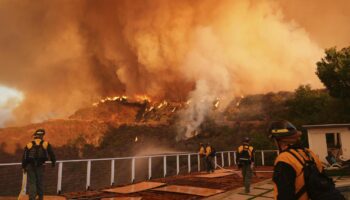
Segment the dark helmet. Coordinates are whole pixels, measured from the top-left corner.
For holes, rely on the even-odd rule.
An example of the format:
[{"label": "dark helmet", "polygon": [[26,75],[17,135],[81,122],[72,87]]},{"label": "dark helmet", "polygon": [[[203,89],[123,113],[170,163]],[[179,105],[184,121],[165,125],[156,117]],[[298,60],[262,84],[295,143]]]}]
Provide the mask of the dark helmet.
[{"label": "dark helmet", "polygon": [[250,138],[248,137],[243,137],[243,141],[242,139],[243,142],[248,142],[246,143],[250,142]]},{"label": "dark helmet", "polygon": [[268,130],[270,138],[281,139],[293,136],[297,136],[298,134],[298,132],[296,128],[293,124],[288,121],[284,120],[280,120],[282,121],[275,121],[271,123]]},{"label": "dark helmet", "polygon": [[45,130],[43,129],[38,129],[38,131],[37,129],[33,135],[35,137],[43,137],[45,134]]}]

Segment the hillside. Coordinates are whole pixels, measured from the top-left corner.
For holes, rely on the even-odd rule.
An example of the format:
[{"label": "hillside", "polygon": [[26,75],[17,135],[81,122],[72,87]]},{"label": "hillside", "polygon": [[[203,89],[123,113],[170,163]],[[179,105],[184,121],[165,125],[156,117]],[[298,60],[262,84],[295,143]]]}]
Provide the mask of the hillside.
[{"label": "hillside", "polygon": [[[200,134],[186,141],[176,141],[178,128],[176,124],[179,112],[187,106],[186,102],[174,102],[162,101],[158,102],[142,101],[129,101],[125,99],[117,98],[104,100],[89,107],[78,110],[67,119],[52,120],[20,127],[13,127],[0,129],[0,139],[1,143],[0,150],[5,155],[16,153],[18,159],[23,147],[31,138],[34,131],[39,128],[44,128],[47,132],[46,139],[52,143],[64,158],[79,157],[104,157],[114,155],[128,155],[147,152],[151,153],[158,152],[162,149],[172,151],[196,150],[199,142],[210,142],[222,150],[232,148],[239,143],[241,135],[250,135],[256,138],[256,143],[269,146],[264,133],[268,120],[285,108],[285,101],[293,97],[293,93],[281,92],[241,97],[237,97],[227,108],[224,112],[215,111],[214,116],[205,120],[200,127]],[[0,155],[0,158],[9,157]],[[91,151],[94,149],[100,152]]]}]

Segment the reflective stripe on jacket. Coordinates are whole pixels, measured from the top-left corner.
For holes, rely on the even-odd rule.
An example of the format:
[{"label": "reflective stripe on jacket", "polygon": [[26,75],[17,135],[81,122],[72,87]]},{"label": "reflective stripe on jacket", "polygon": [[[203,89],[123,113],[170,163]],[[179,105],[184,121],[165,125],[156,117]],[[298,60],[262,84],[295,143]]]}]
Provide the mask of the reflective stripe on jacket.
[{"label": "reflective stripe on jacket", "polygon": [[[287,164],[291,166],[294,170],[296,175],[295,182],[295,193],[296,193],[304,186],[305,182],[304,177],[303,168],[302,164],[290,153],[285,151],[281,153],[280,153],[278,157],[276,159],[274,165],[276,167],[277,163],[282,162]],[[309,160],[309,159],[302,149],[289,149],[289,151],[293,152],[303,163],[304,161],[305,160]],[[322,172],[323,168],[321,163],[318,158],[313,152],[308,149],[304,150],[308,151],[314,160],[316,164],[319,171]],[[278,195],[278,189],[276,183],[274,183],[274,199],[277,199]],[[299,199],[300,200],[308,200],[309,198],[307,194],[307,192],[303,193]]]}]

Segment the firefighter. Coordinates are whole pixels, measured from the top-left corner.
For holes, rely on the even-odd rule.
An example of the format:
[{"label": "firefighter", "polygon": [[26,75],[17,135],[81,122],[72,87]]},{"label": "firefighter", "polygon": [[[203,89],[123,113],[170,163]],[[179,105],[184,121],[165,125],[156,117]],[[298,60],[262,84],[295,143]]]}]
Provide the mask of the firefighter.
[{"label": "firefighter", "polygon": [[[310,150],[301,146],[299,141],[300,141],[301,132],[296,129],[294,125],[287,121],[283,120],[270,123],[269,132],[270,136],[275,142],[280,152],[275,161],[273,178],[274,186],[274,198],[278,200],[298,200],[319,199],[343,199],[342,195],[335,189],[333,181],[324,174],[322,165],[318,157]],[[316,188],[321,184],[322,188]]]},{"label": "firefighter", "polygon": [[29,200],[35,200],[37,195],[39,198],[39,200],[43,200],[43,179],[44,167],[45,163],[48,159],[50,157],[52,167],[56,167],[55,166],[56,159],[51,146],[48,142],[43,140],[45,133],[45,129],[37,129],[33,135],[34,139],[26,145],[23,155],[22,162],[22,166],[24,173],[27,173],[28,179],[28,186]]},{"label": "firefighter", "polygon": [[206,161],[207,163],[206,158],[206,148],[204,144],[202,143],[200,143],[199,153],[198,151],[198,153],[201,159],[201,161],[203,164],[205,170],[207,170]]},{"label": "firefighter", "polygon": [[249,144],[250,142],[250,138],[248,137],[244,137],[242,143],[238,148],[237,160],[236,161],[238,164],[238,169],[239,167],[242,171],[243,183],[245,188],[245,192],[248,193],[250,193],[250,187],[252,175],[254,167],[254,153],[255,151],[253,147]]},{"label": "firefighter", "polygon": [[209,144],[211,143],[207,143],[206,148],[205,154],[206,156],[206,162],[207,168],[206,168],[208,173],[213,173],[215,168],[214,165],[214,158],[216,153],[212,146]]}]

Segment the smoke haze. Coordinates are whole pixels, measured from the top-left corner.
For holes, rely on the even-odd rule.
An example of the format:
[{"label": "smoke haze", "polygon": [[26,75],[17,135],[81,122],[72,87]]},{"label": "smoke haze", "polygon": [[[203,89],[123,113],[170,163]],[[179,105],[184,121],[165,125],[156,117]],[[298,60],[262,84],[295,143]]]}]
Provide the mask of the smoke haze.
[{"label": "smoke haze", "polygon": [[313,13],[301,12],[296,8],[303,7],[301,11],[307,10],[310,6],[314,9],[319,7],[324,9],[327,3],[316,1],[305,3],[301,1],[287,5],[286,1],[279,4],[273,1],[185,0],[172,1],[168,0],[160,1],[149,0],[119,1],[105,0],[97,1],[39,0],[34,3],[28,0],[15,1],[5,0],[0,2],[0,70],[0,85],[16,88],[24,94],[24,101],[13,111],[16,119],[8,123],[14,125],[40,121],[54,117],[66,117],[77,109],[88,105],[102,97],[123,94],[127,95],[146,94],[155,99],[192,100],[187,110],[182,113],[182,120],[189,123],[187,129],[195,131],[206,115],[210,114],[212,102],[217,98],[223,99],[220,110],[236,95],[281,90],[292,90],[301,84],[309,83],[314,87],[323,87],[315,74],[315,64],[323,55],[322,48],[340,44],[349,45],[349,38],[337,39],[319,26],[330,25],[337,28],[337,32],[349,36],[348,13],[337,14],[338,4],[334,4],[330,11],[319,17],[335,16],[338,23],[327,21],[318,26],[320,20]]}]

